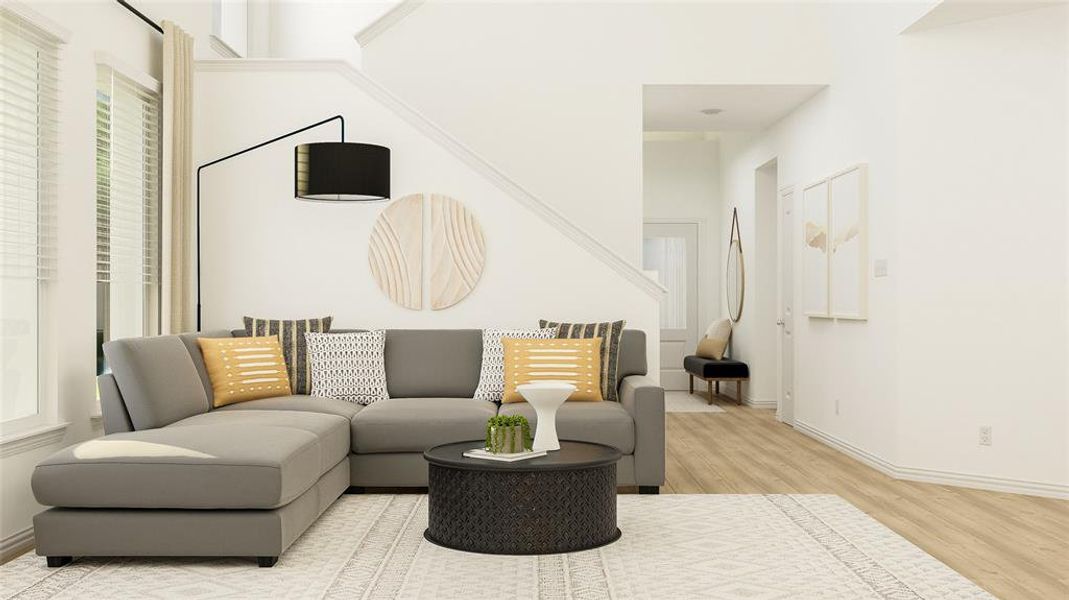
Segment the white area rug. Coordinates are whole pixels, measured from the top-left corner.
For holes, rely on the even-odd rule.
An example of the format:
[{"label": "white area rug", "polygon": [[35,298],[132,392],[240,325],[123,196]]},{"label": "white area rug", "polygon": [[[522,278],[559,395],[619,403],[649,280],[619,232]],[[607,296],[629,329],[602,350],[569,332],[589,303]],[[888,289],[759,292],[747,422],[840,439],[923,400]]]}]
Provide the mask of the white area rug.
[{"label": "white area rug", "polygon": [[0,592],[4,598],[406,598],[476,599],[631,598],[725,599],[834,598],[850,599],[991,598],[984,591],[835,495],[707,495],[619,496],[619,521],[624,537],[605,548],[564,555],[530,556],[488,556],[448,550],[423,540],[428,499],[422,495],[343,496],[292,546],[273,569],[259,569],[251,559],[82,559],[62,569],[46,569],[43,558],[27,554],[0,568]]},{"label": "white area rug", "polygon": [[683,391],[665,391],[665,411],[671,413],[689,413],[693,412],[722,413],[726,412],[724,409],[714,404],[709,404],[705,395],[693,395]]}]

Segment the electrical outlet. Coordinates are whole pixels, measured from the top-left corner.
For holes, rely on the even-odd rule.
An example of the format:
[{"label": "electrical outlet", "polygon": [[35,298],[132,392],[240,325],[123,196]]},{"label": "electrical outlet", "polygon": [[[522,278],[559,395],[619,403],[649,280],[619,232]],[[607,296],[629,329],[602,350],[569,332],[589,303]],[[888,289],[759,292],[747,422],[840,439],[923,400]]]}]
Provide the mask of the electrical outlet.
[{"label": "electrical outlet", "polygon": [[992,446],[992,428],[989,426],[981,426],[979,430],[979,444],[982,446]]},{"label": "electrical outlet", "polygon": [[888,259],[884,258],[885,259],[876,259],[874,262],[874,277],[879,278],[888,277]]}]

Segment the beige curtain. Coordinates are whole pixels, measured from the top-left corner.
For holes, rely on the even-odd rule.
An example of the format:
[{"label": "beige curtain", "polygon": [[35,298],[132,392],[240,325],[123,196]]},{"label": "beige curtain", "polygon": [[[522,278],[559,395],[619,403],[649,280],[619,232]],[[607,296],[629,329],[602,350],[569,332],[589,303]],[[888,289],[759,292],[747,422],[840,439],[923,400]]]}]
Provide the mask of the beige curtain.
[{"label": "beige curtain", "polygon": [[192,156],[193,48],[193,38],[172,22],[164,21],[163,65],[163,166],[162,164],[165,250],[164,261],[164,333],[192,332],[196,326],[195,235],[195,219],[192,175],[193,171]]}]

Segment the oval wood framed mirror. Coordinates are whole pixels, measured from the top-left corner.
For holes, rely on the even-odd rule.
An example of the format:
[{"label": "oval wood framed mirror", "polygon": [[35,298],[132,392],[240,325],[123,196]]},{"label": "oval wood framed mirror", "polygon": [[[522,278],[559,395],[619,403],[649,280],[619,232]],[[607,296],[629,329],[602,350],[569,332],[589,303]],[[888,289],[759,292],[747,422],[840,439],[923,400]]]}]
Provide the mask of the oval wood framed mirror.
[{"label": "oval wood framed mirror", "polygon": [[745,268],[742,245],[737,216],[737,209],[733,209],[731,233],[727,255],[725,291],[729,316],[732,322],[738,322],[741,318],[745,296]]}]

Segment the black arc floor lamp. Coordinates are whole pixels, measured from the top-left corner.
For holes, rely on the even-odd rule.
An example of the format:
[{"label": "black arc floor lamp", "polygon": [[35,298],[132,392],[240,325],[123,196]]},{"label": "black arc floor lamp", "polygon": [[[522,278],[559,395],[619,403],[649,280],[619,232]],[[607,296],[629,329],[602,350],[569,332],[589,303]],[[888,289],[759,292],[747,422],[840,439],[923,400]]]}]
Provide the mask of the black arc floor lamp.
[{"label": "black arc floor lamp", "polygon": [[202,329],[201,279],[201,172],[206,168],[333,121],[339,121],[341,133],[339,142],[318,142],[296,145],[294,155],[295,198],[328,202],[364,202],[385,200],[390,198],[390,149],[382,146],[345,141],[345,123],[343,115],[336,115],[198,166],[196,179],[196,249],[197,331]]}]

